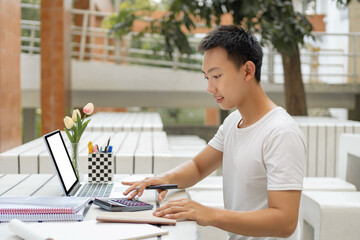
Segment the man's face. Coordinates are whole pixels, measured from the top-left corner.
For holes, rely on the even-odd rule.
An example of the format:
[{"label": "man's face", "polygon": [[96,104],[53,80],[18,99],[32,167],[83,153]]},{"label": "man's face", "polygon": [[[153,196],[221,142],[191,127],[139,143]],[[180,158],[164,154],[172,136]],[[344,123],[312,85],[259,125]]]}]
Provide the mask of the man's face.
[{"label": "man's face", "polygon": [[247,91],[247,84],[245,84],[245,74],[244,65],[238,69],[236,67],[233,62],[228,59],[228,55],[225,49],[217,47],[212,49],[205,51],[203,61],[203,71],[205,79],[208,81],[208,85],[207,92],[211,94],[219,104],[222,109],[228,110],[242,105],[243,99],[245,99]]}]

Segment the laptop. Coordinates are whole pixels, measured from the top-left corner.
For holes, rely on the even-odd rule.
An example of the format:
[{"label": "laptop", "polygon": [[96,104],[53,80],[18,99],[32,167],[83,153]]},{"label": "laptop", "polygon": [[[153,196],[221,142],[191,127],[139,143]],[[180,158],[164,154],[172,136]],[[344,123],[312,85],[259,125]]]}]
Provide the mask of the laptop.
[{"label": "laptop", "polygon": [[[47,149],[52,161],[59,180],[61,186],[65,195],[67,196],[86,197],[115,197],[114,192],[116,183],[80,183],[74,168],[72,164],[71,159],[62,136],[60,130],[56,130],[43,136],[44,141]],[[119,195],[120,191],[116,191],[118,194]]]}]

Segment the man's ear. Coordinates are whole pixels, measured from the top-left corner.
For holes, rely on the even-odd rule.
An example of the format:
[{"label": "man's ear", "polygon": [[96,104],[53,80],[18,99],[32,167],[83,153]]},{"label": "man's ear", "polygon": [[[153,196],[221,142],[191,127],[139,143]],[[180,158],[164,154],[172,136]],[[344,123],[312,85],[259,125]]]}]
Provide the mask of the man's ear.
[{"label": "man's ear", "polygon": [[255,68],[256,70],[255,64],[251,61],[247,61],[244,65],[245,77],[245,81],[249,81],[254,77],[255,73]]}]

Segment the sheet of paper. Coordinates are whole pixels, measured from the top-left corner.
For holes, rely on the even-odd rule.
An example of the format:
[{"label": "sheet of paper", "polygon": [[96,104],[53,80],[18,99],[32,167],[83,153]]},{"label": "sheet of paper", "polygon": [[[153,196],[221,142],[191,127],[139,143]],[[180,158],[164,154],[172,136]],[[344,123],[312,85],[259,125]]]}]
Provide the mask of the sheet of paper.
[{"label": "sheet of paper", "polygon": [[68,223],[63,222],[41,223],[33,223],[25,224],[34,232],[40,233],[44,236],[48,236],[55,240],[81,239],[92,240],[104,239],[111,240],[115,240],[136,239],[168,234],[168,231],[148,224],[141,224],[119,223],[110,223],[98,222],[94,220],[89,221],[78,222]]},{"label": "sheet of paper", "polygon": [[14,219],[9,222],[9,229],[18,236],[26,240],[53,240],[53,239],[48,237],[41,232],[35,231],[27,224],[17,219]]}]

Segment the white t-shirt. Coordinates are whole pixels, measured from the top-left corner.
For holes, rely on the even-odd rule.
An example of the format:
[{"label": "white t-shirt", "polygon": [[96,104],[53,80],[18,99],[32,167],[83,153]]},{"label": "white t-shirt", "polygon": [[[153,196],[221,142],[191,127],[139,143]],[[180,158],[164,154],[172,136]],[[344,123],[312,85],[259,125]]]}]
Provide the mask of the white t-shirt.
[{"label": "white t-shirt", "polygon": [[[304,165],[306,158],[306,146],[303,134],[298,125],[290,115],[282,107],[276,107],[270,111],[263,117],[251,126],[244,128],[237,127],[241,119],[240,113],[236,110],[226,118],[214,137],[209,143],[209,145],[219,151],[223,152],[223,187],[225,208],[230,210],[241,211],[249,211],[267,208],[267,190],[302,190]],[[280,239],[271,237],[259,238],[247,237],[235,234],[229,233],[229,239],[233,240],[252,239],[262,239],[271,240]],[[300,238],[299,223],[297,229],[289,239],[296,240]]]}]

